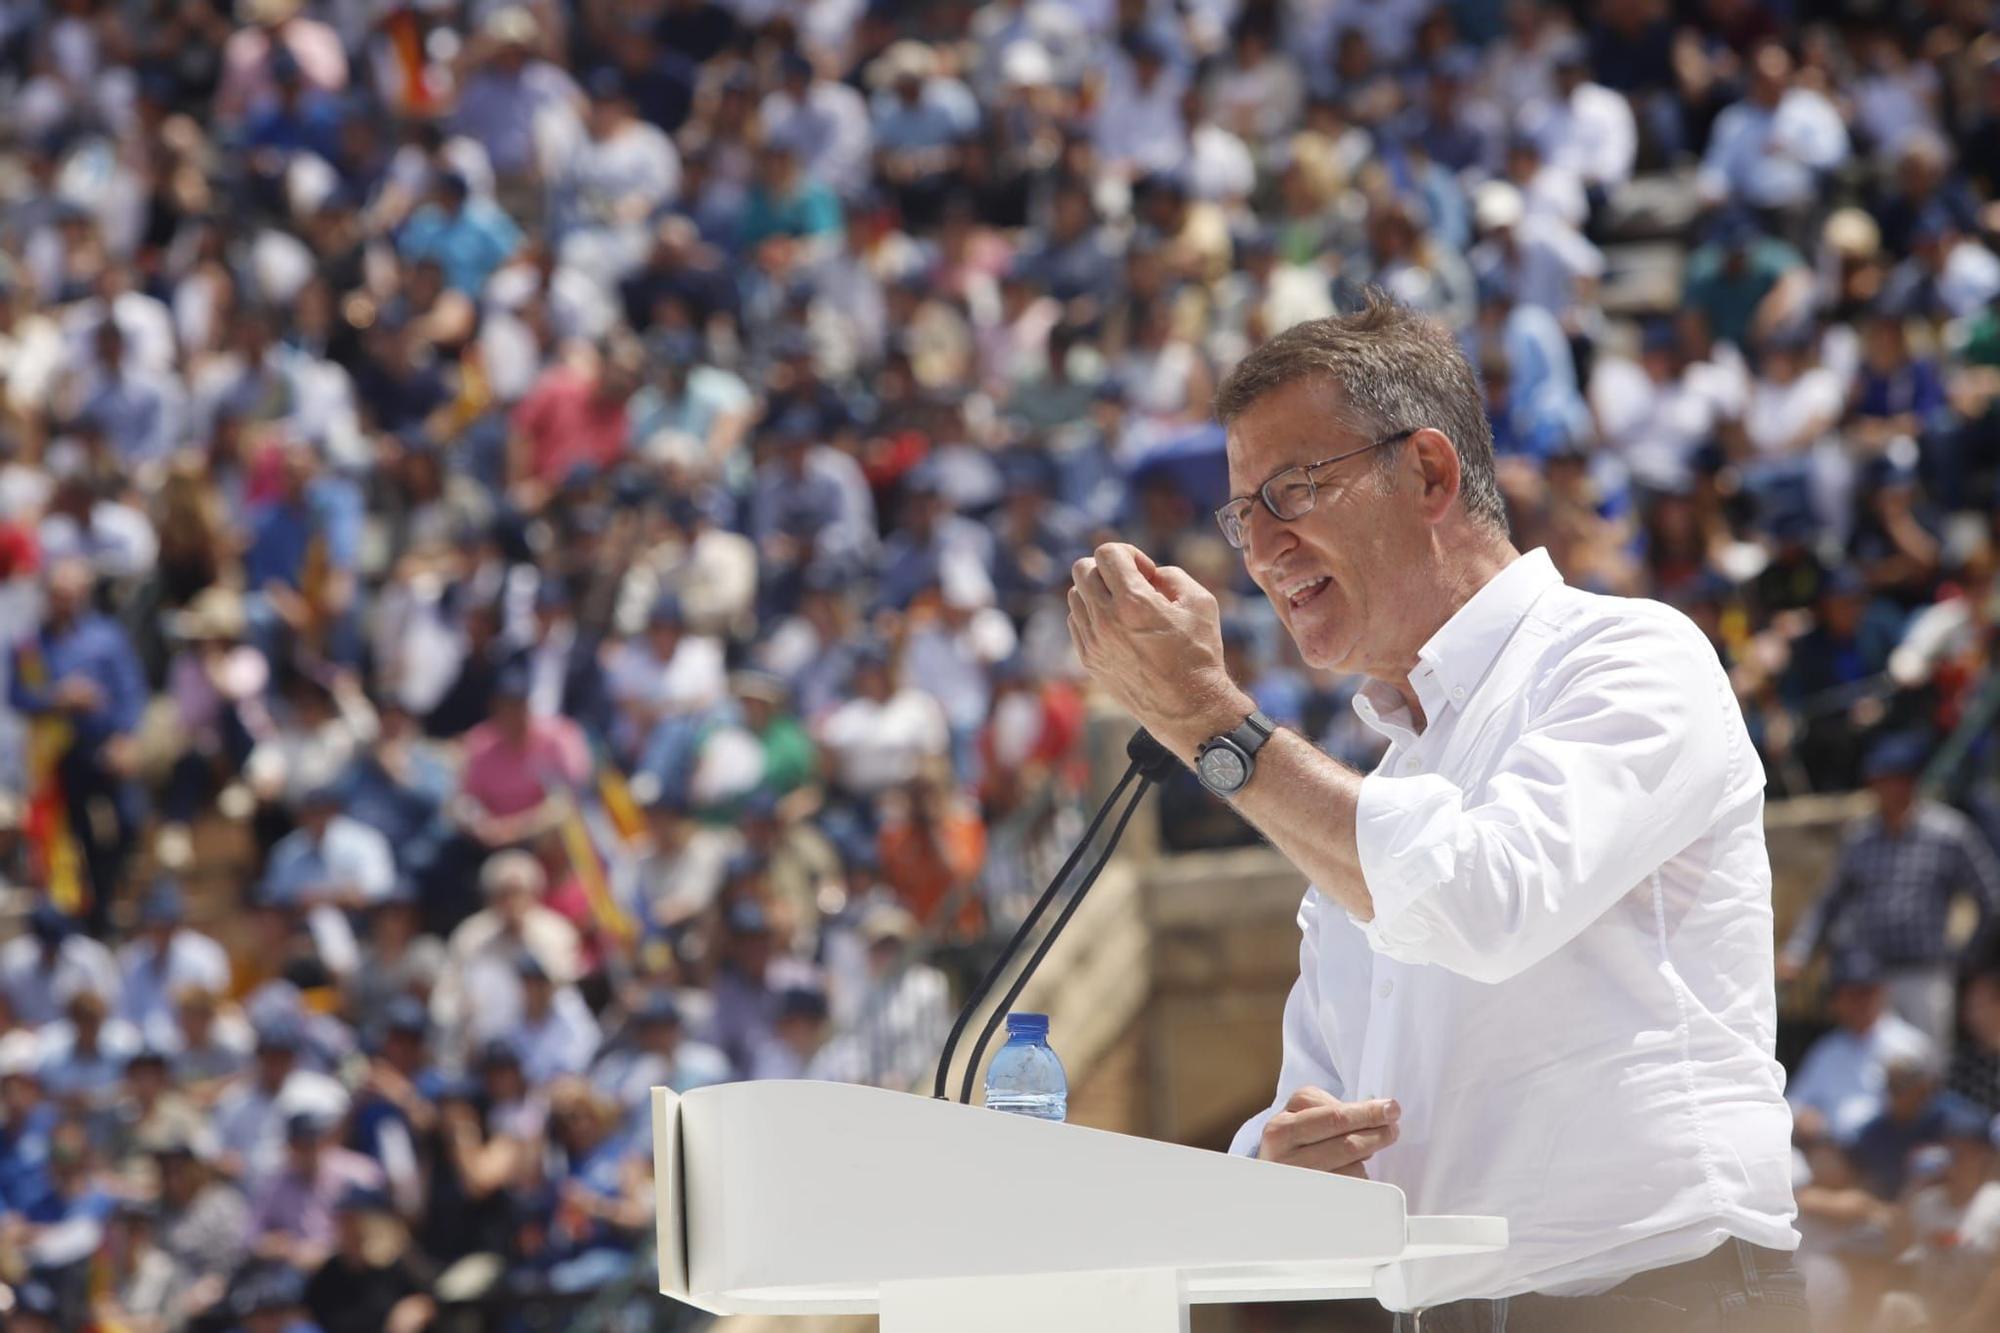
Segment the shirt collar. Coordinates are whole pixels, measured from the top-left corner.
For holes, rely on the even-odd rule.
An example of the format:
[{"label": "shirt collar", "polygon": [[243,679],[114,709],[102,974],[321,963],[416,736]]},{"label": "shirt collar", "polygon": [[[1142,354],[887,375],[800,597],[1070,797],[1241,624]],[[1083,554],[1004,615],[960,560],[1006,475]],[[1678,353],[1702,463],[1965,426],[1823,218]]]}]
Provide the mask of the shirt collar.
[{"label": "shirt collar", "polygon": [[[1436,719],[1449,706],[1463,706],[1527,612],[1546,590],[1563,580],[1544,548],[1538,548],[1515,559],[1484,585],[1441,626],[1418,652],[1418,662],[1408,679],[1427,719]],[[1378,681],[1368,681],[1357,694],[1353,706],[1366,724],[1399,740],[1412,733],[1407,707],[1397,692]]]}]

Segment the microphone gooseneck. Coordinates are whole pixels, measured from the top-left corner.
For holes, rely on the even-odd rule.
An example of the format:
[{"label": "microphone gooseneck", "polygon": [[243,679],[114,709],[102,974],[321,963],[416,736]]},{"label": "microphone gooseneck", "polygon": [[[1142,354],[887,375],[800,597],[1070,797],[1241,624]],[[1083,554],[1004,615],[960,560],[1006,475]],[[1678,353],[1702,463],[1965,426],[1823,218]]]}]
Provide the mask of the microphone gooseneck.
[{"label": "microphone gooseneck", "polygon": [[1038,923],[1061,892],[1112,811],[1131,787],[1131,794],[1103,847],[983,1028],[966,1067],[958,1100],[969,1104],[976,1075],[986,1049],[1002,1018],[1018,997],[1103,870],[1148,787],[1170,776],[1177,760],[1144,729],[1138,729],[1127,742],[1128,768],[1094,815],[1081,839],[968,997],[948,1035],[935,1072],[933,1098],[946,1100],[950,1065],[966,1029],[999,980],[1020,955]]}]

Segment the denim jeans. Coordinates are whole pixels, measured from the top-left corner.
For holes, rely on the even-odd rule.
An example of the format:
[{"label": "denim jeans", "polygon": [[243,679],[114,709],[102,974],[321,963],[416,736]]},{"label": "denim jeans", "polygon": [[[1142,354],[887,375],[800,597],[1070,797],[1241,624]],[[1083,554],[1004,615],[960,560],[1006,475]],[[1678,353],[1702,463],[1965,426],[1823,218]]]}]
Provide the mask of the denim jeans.
[{"label": "denim jeans", "polygon": [[1567,1298],[1530,1294],[1495,1300],[1467,1300],[1396,1316],[1396,1333],[1809,1333],[1805,1284],[1790,1255],[1732,1239],[1703,1259],[1637,1275],[1602,1295]]}]

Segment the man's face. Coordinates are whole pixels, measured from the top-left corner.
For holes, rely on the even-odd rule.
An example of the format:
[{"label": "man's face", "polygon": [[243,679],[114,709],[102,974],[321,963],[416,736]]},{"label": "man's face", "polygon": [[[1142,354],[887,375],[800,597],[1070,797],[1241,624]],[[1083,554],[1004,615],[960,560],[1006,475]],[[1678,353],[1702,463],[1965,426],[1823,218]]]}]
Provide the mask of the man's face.
[{"label": "man's face", "polygon": [[1910,808],[1914,800],[1916,783],[1913,774],[1891,774],[1872,780],[1869,785],[1876,798],[1879,810],[1883,817],[1892,820],[1900,819]]},{"label": "man's face", "polygon": [[68,560],[57,566],[48,579],[45,596],[49,619],[65,624],[79,614],[87,600],[89,592],[89,567],[80,561]]},{"label": "man's face", "polygon": [[1829,1009],[1837,1024],[1850,1032],[1864,1033],[1872,1028],[1883,1012],[1886,1002],[1886,989],[1878,984],[1847,984],[1837,988],[1830,998]]},{"label": "man's face", "polygon": [[[1406,650],[1409,597],[1401,596],[1400,580],[1419,563],[1420,545],[1428,529],[1410,481],[1386,485],[1371,451],[1318,471],[1315,507],[1293,522],[1279,522],[1259,500],[1251,506],[1243,555],[1249,574],[1273,604],[1308,666],[1400,682],[1407,671]],[[1228,451],[1231,495],[1251,495],[1276,472],[1366,446],[1371,441],[1343,426],[1331,390],[1319,383],[1301,380],[1262,397],[1229,428]]]},{"label": "man's face", "polygon": [[533,901],[533,896],[525,887],[517,884],[509,884],[495,894],[493,904],[496,913],[507,927],[517,932],[525,921]]}]

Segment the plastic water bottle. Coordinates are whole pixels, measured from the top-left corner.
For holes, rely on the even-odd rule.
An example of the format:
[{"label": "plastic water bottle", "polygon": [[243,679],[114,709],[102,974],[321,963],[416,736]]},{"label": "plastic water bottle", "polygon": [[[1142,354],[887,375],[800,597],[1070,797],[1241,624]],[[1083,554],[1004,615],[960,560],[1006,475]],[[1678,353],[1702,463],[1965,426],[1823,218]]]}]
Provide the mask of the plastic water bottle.
[{"label": "plastic water bottle", "polygon": [[988,1066],[983,1101],[988,1108],[1055,1121],[1065,1120],[1067,1107],[1067,1082],[1063,1066],[1047,1041],[1049,1021],[1045,1014],[1016,1012],[1007,1015],[1007,1041]]}]

